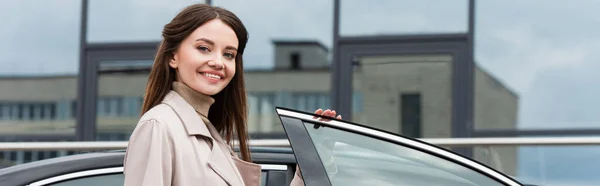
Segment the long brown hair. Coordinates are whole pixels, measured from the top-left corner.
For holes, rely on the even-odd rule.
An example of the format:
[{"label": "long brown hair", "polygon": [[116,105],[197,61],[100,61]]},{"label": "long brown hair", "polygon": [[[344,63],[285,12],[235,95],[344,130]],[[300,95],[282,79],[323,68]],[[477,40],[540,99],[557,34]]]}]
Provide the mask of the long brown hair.
[{"label": "long brown hair", "polygon": [[203,4],[195,4],[187,7],[174,17],[170,23],[166,24],[162,32],[162,40],[157,51],[152,69],[149,76],[144,98],[141,114],[145,113],[153,107],[159,104],[172,89],[172,84],[176,79],[176,73],[175,69],[171,68],[168,63],[183,40],[189,36],[193,31],[208,21],[215,19],[219,19],[232,28],[236,35],[239,43],[236,58],[236,73],[228,85],[220,92],[213,96],[215,103],[211,106],[208,118],[219,132],[225,135],[227,143],[231,145],[235,137],[239,142],[240,150],[243,160],[250,162],[251,161],[248,143],[248,138],[246,121],[247,117],[247,100],[244,80],[242,55],[248,40],[248,34],[246,28],[238,17],[230,11],[224,9]]}]

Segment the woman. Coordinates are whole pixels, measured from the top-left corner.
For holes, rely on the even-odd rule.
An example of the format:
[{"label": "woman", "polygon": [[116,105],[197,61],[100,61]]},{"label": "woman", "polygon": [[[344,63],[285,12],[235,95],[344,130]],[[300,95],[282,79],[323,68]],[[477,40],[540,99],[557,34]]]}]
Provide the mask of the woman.
[{"label": "woman", "polygon": [[[224,9],[201,4],[196,4],[185,8],[169,23],[164,28],[162,33],[163,39],[159,46],[145,92],[142,115],[130,139],[124,162],[125,186],[140,186],[235,185],[259,185],[261,169],[259,165],[251,163],[246,126],[247,112],[246,92],[244,82],[242,57],[248,38],[247,30],[239,19],[232,13]],[[231,149],[231,144],[234,139],[239,141],[241,161]],[[304,185],[298,171],[291,185]],[[335,111],[323,111],[319,109],[314,113],[335,117]]]}]

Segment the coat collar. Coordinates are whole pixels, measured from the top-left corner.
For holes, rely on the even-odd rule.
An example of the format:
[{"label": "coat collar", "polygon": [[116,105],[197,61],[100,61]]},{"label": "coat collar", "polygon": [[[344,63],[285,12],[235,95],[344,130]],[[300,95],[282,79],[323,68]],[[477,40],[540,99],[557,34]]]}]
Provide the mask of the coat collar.
[{"label": "coat collar", "polygon": [[189,136],[201,135],[209,139],[212,145],[212,149],[209,155],[209,162],[208,160],[209,167],[225,180],[229,185],[238,186],[244,185],[242,178],[231,156],[231,151],[224,143],[220,135],[212,125],[211,123],[205,123],[200,116],[190,104],[186,102],[184,98],[180,96],[177,92],[172,91],[167,94],[163,100],[163,102],[171,107],[177,114],[180,118]]},{"label": "coat collar", "polygon": [[186,102],[184,98],[174,91],[170,91],[163,100],[163,104],[164,103],[172,107],[179,116],[189,136],[190,135],[200,135],[213,139],[206,125],[200,116],[195,110],[192,105]]}]

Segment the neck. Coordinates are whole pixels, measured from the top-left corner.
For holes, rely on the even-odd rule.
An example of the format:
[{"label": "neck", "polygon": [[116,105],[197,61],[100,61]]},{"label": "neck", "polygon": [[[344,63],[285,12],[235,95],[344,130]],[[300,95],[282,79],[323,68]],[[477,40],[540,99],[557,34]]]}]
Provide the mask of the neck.
[{"label": "neck", "polygon": [[195,90],[184,83],[182,82],[177,81],[173,82],[173,90],[177,93],[192,106],[195,110],[197,112],[201,115],[207,118],[208,118],[208,113],[211,105],[215,102],[214,98],[211,97],[207,95],[201,93]]}]

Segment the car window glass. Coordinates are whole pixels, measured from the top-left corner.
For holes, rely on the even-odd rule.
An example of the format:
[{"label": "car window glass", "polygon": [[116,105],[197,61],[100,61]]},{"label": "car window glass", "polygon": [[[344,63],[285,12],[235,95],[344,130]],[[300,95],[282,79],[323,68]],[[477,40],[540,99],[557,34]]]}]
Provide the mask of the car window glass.
[{"label": "car window glass", "polygon": [[267,171],[262,171],[261,174],[261,186],[266,186],[267,176]]},{"label": "car window glass", "polygon": [[504,184],[478,172],[454,162],[417,150],[385,141],[354,133],[328,127],[314,127],[313,123],[303,122],[315,146],[330,180],[333,185],[351,186],[356,185],[375,185],[384,186],[388,185],[419,186],[441,185],[450,186],[500,186]]},{"label": "car window glass", "polygon": [[102,175],[92,176],[77,178],[57,183],[50,184],[47,186],[122,186],[124,182],[124,174],[106,174]]}]

